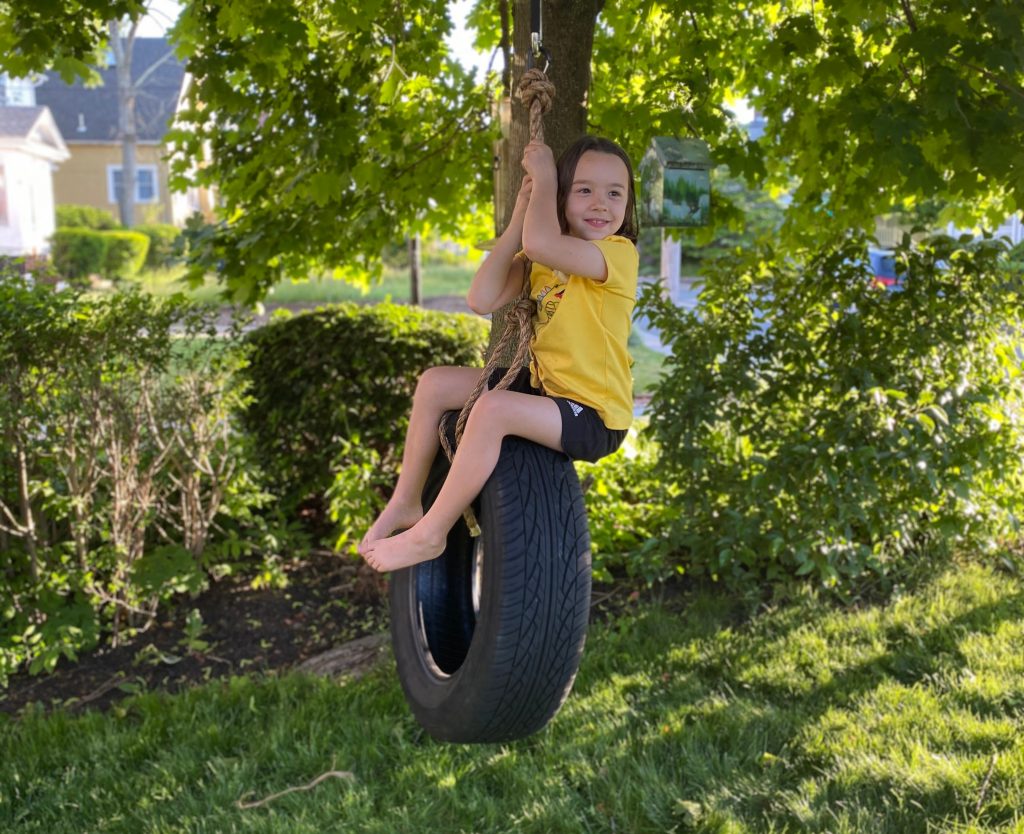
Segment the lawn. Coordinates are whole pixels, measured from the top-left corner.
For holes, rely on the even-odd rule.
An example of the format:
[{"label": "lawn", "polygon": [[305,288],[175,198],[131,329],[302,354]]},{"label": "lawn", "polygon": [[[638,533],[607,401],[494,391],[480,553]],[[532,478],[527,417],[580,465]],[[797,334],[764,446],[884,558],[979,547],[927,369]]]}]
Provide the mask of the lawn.
[{"label": "lawn", "polygon": [[[230,679],[173,696],[148,694],[125,700],[108,713],[28,715],[0,726],[0,830],[24,832],[381,832],[630,832],[872,832],[1024,832],[1024,584],[1016,573],[967,563],[945,568],[922,588],[898,593],[885,604],[840,608],[811,594],[784,606],[763,608],[751,617],[732,595],[707,590],[636,603],[592,629],[575,691],[548,729],[527,740],[503,745],[455,746],[425,738],[407,711],[390,660],[362,680],[340,684],[295,675]],[[330,770],[344,774],[247,810],[237,805],[310,783]]]},{"label": "lawn", "polygon": [[[389,299],[397,303],[407,303],[410,299],[411,287],[408,269],[386,268],[381,282],[371,285],[366,291],[340,280],[317,278],[298,281],[285,281],[274,286],[264,300],[267,305],[295,304],[319,304],[349,301],[372,303]],[[421,289],[424,298],[453,295],[464,297],[477,267],[468,263],[455,265],[436,264],[425,266],[422,276]],[[185,270],[179,269],[148,271],[140,276],[138,283],[148,292],[158,295],[167,295],[184,290],[195,300],[205,303],[221,303],[221,286],[209,278],[203,287],[189,289],[180,281]]]}]

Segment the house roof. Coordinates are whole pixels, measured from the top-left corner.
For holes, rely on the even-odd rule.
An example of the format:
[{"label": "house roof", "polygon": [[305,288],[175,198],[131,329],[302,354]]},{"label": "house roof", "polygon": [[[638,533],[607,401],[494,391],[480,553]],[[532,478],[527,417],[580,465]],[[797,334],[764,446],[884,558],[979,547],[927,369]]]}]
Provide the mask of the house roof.
[{"label": "house roof", "polygon": [[[80,79],[67,85],[54,70],[46,73],[44,82],[35,89],[37,104],[49,106],[59,127],[67,142],[116,142],[118,138],[118,105],[116,67],[99,70],[103,81],[102,86],[87,88]],[[135,38],[132,59],[132,76],[137,79],[159,62],[155,70],[146,77],[138,91],[136,101],[137,137],[139,141],[159,142],[163,139],[176,110],[185,72],[184,64],[174,56],[167,40],[163,38]]]},{"label": "house roof", "polygon": [[0,108],[0,150],[17,150],[57,162],[66,160],[69,156],[68,150],[50,110],[44,106],[9,106]]}]

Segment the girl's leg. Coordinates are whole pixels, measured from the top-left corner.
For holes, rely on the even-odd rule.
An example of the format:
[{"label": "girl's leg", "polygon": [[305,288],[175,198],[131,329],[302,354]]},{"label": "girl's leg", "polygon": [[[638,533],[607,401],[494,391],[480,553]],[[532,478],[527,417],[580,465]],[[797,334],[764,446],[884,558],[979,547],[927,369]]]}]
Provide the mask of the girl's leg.
[{"label": "girl's leg", "polygon": [[478,400],[472,412],[446,481],[432,507],[420,521],[399,535],[373,541],[363,553],[368,563],[378,571],[392,571],[434,558],[444,551],[448,532],[465,509],[477,496],[496,465],[502,440],[506,435],[515,434],[561,452],[561,415],[557,405],[547,397],[504,391],[488,391]]},{"label": "girl's leg", "polygon": [[399,477],[392,496],[387,505],[366,533],[358,548],[362,554],[371,542],[389,536],[397,529],[407,529],[416,524],[423,516],[421,496],[425,481],[440,445],[438,434],[438,424],[445,411],[461,409],[469,397],[481,373],[481,369],[448,366],[427,369],[419,379],[413,400]]}]

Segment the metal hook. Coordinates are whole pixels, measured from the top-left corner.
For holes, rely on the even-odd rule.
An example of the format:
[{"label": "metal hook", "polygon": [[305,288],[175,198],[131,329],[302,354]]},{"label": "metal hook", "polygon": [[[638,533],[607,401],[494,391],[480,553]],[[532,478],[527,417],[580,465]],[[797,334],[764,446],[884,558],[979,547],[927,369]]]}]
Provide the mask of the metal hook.
[{"label": "metal hook", "polygon": [[540,34],[534,31],[531,35],[531,50],[527,57],[527,68],[534,68],[537,64],[539,58],[544,57],[544,65],[542,70],[546,75],[551,65],[551,54],[547,47],[543,46]]}]

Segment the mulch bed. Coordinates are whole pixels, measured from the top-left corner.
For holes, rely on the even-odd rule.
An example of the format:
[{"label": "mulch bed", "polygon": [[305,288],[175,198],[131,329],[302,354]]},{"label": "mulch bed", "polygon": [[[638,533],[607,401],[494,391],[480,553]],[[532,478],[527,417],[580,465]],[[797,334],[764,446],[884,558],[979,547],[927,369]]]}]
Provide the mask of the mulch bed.
[{"label": "mulch bed", "polygon": [[[311,555],[286,567],[288,587],[252,589],[249,578],[235,577],[222,580],[194,599],[183,601],[151,627],[115,648],[106,647],[80,657],[79,662],[62,661],[52,673],[36,675],[20,674],[12,678],[0,704],[0,713],[16,714],[31,703],[46,708],[63,706],[73,711],[85,708],[105,709],[131,693],[154,690],[177,691],[208,680],[237,674],[282,671],[353,639],[382,632],[387,628],[386,581],[358,561],[324,551],[314,551]],[[190,611],[197,610],[202,618],[202,630],[190,632],[187,626]]]}]

